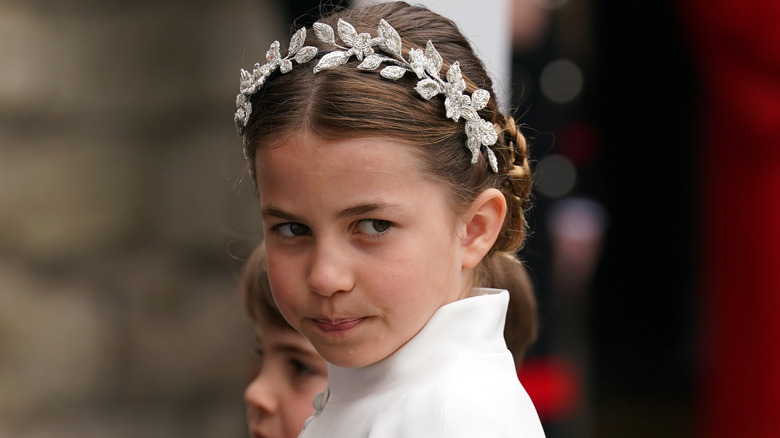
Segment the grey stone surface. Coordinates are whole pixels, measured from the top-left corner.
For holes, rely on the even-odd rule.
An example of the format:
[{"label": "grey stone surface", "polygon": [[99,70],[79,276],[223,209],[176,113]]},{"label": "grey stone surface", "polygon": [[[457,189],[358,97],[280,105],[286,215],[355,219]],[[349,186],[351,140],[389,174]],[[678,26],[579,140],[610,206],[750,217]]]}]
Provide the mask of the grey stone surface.
[{"label": "grey stone surface", "polygon": [[240,180],[245,170],[232,120],[239,69],[262,59],[271,40],[284,39],[287,29],[270,1],[237,0],[196,3],[174,0],[151,2],[38,0],[19,2],[0,0],[0,377],[0,437],[224,437],[245,435],[242,390],[247,378],[250,331],[235,290],[241,262],[259,236],[259,214],[250,182]]}]

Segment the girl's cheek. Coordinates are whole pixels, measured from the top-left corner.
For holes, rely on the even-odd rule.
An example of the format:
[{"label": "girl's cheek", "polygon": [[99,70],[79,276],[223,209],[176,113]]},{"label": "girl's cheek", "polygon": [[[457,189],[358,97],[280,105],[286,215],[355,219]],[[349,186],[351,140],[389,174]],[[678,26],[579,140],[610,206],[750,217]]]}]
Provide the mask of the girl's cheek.
[{"label": "girl's cheek", "polygon": [[269,285],[274,299],[278,304],[280,301],[287,302],[291,300],[291,292],[294,285],[292,280],[297,277],[289,270],[274,269],[272,265],[268,265],[268,275]]},{"label": "girl's cheek", "polygon": [[297,326],[298,317],[299,310],[302,306],[299,304],[300,298],[293,293],[293,289],[283,282],[275,282],[270,284],[274,301],[283,317],[292,325],[295,330],[299,330],[301,328]]}]

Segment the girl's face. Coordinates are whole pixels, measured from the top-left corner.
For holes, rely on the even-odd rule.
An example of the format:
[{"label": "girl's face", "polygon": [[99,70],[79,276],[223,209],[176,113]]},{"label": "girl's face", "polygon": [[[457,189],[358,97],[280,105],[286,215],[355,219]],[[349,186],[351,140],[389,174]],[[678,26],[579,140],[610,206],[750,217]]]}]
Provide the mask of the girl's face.
[{"label": "girl's face", "polygon": [[411,147],[391,140],[370,138],[325,142],[303,134],[299,139],[277,147],[257,150],[257,171],[266,246],[268,275],[275,300],[281,312],[291,325],[307,337],[327,361],[342,367],[362,367],[384,359],[417,334],[440,306],[468,296],[470,291],[468,275],[462,264],[462,243],[465,227],[450,213],[444,188],[421,172]]},{"label": "girl's face", "polygon": [[255,438],[296,438],[302,429],[305,421],[312,413],[312,403],[315,395],[327,386],[327,372],[325,360],[318,354],[307,339],[295,331],[264,325],[256,329],[256,343],[259,356],[259,372],[245,390],[245,400],[247,408],[247,417],[251,436]]}]

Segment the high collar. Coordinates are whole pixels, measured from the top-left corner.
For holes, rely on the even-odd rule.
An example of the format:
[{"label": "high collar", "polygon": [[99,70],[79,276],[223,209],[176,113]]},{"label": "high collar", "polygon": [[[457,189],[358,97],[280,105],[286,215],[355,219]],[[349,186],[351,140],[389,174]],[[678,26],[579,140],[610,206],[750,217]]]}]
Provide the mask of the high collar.
[{"label": "high collar", "polygon": [[462,351],[486,353],[498,353],[506,350],[503,332],[509,298],[507,290],[480,288],[474,290],[473,296],[443,306],[437,310],[418,334],[394,353],[379,362],[360,368],[346,368],[328,364],[328,375],[329,401],[336,402],[353,400],[369,394],[374,394],[395,386],[402,379],[408,379],[412,375],[419,375],[418,370],[426,368],[426,364],[443,362]]}]

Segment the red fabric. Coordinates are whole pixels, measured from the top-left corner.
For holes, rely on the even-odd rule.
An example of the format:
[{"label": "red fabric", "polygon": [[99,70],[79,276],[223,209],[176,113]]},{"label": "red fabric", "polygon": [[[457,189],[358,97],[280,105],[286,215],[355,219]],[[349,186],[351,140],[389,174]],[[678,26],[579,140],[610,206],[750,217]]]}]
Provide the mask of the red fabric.
[{"label": "red fabric", "polygon": [[710,438],[742,436],[759,437],[778,436],[780,429],[780,3],[776,0],[680,0],[688,30],[693,39],[703,86],[701,143],[698,150],[702,172],[700,176],[702,202],[700,211],[702,279],[703,361],[699,436]]}]

